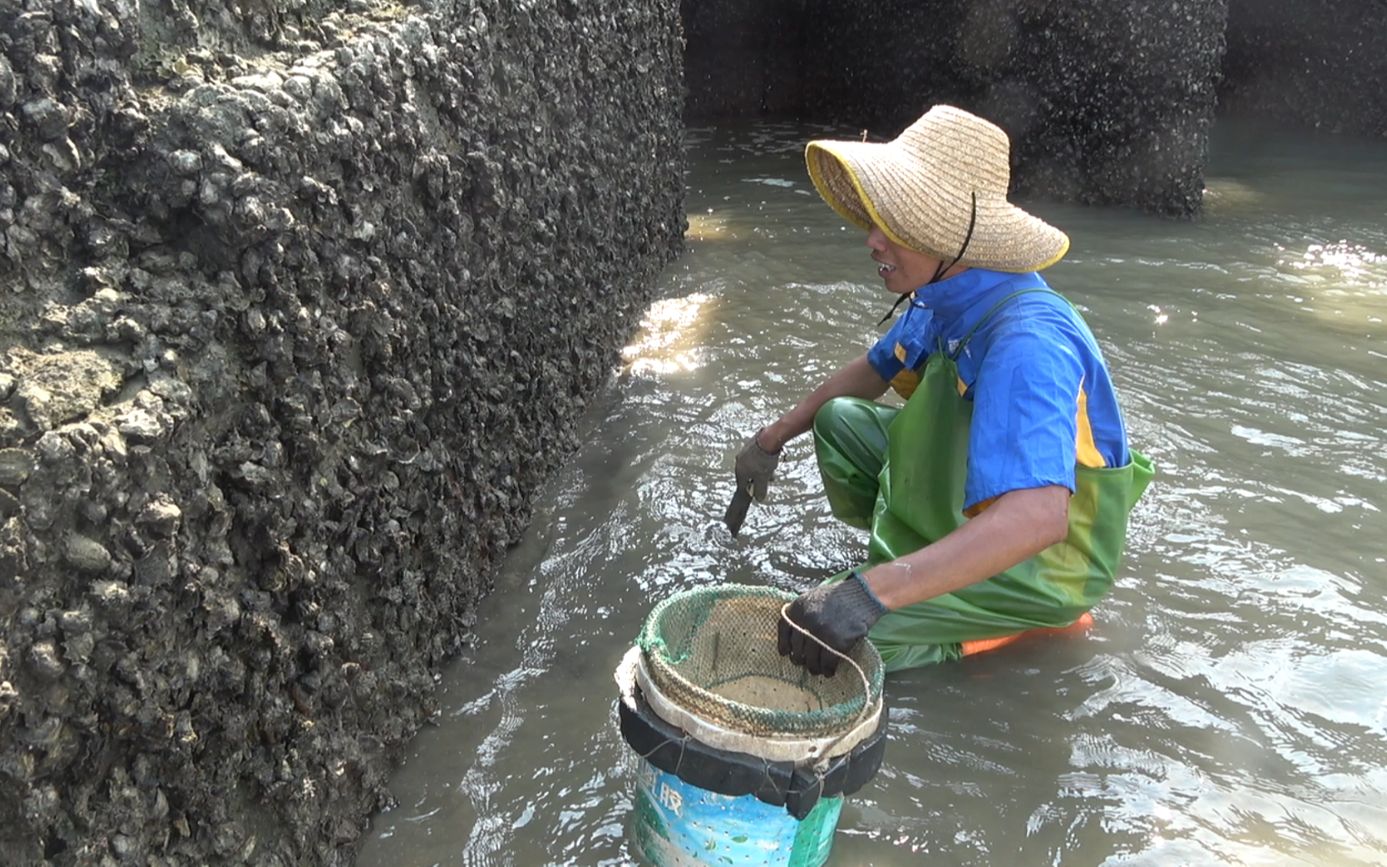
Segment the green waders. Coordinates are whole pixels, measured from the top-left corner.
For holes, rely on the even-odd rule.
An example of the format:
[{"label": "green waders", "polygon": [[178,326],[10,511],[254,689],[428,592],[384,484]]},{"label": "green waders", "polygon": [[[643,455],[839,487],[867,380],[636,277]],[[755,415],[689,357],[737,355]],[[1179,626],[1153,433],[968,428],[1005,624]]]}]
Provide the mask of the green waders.
[{"label": "green waders", "polygon": [[[939,350],[928,358],[919,385],[901,410],[856,398],[836,398],[823,406],[813,422],[816,453],[831,510],[842,521],[871,531],[867,566],[890,561],[940,539],[967,521],[962,512],[972,405],[959,394],[956,357],[971,336],[971,331],[952,356]],[[1146,457],[1132,450],[1130,464],[1119,468],[1076,467],[1076,489],[1069,503],[1068,538],[1004,572],[966,588],[887,613],[869,633],[890,672],[960,658],[962,642],[1006,636],[1034,628],[1057,628],[1071,625],[1109,591],[1124,547],[1128,514],[1152,478],[1153,466]],[[847,571],[829,580],[843,580]]]}]

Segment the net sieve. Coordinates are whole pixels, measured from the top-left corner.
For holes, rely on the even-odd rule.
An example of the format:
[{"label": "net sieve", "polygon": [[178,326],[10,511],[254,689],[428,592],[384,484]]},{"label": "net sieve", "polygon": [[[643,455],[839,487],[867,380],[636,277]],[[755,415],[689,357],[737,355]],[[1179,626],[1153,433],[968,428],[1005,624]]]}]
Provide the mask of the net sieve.
[{"label": "net sieve", "polygon": [[777,626],[783,607],[795,598],[792,594],[765,587],[722,585],[683,591],[659,603],[647,618],[638,640],[648,675],[665,700],[715,726],[755,737],[831,738],[853,729],[880,700],[884,673],[880,656],[870,642],[862,641],[847,655],[857,666],[841,665],[832,677],[812,675],[777,652]]}]

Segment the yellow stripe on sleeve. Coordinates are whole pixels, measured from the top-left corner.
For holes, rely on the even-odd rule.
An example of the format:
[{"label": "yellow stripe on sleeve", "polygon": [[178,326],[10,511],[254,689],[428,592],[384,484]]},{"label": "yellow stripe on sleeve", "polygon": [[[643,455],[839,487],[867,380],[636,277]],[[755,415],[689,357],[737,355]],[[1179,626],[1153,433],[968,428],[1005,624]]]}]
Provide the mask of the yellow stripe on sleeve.
[{"label": "yellow stripe on sleeve", "polygon": [[1079,465],[1092,468],[1103,468],[1108,465],[1102,453],[1098,450],[1093,434],[1087,410],[1087,394],[1081,383],[1078,397],[1077,418],[1076,461]]},{"label": "yellow stripe on sleeve", "polygon": [[891,388],[902,398],[907,400],[912,396],[920,381],[920,375],[915,371],[907,368],[896,375],[890,382]]}]

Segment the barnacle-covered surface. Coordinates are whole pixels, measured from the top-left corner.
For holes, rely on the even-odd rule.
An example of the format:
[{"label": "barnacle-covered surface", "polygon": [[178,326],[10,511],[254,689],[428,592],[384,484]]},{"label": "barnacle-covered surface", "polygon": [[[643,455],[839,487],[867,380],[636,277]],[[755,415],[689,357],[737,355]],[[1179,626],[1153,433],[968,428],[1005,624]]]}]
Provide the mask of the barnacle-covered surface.
[{"label": "barnacle-covered surface", "polygon": [[1013,141],[1015,190],[1078,202],[1127,204],[1182,217],[1199,210],[1208,133],[1215,111],[1215,89],[1224,43],[1228,0],[1175,0],[1160,4],[1139,0],[1076,0],[1062,4],[1029,0],[882,0],[779,0],[761,5],[711,0],[683,0],[688,42],[689,115],[694,119],[762,115],[836,124],[844,135],[889,139],[935,103],[952,103],[984,115],[1007,130]]},{"label": "barnacle-covered surface", "polygon": [[609,371],[683,231],[680,42],[676,7],[653,0],[449,0],[411,5],[357,0],[0,0],[0,851],[6,864],[346,863],[368,813],[388,800],[384,779],[403,742],[432,714],[436,666],[468,639],[473,605],[527,520],[538,484],[572,446],[574,420]]},{"label": "barnacle-covered surface", "polygon": [[1305,127],[1326,132],[1379,137],[1387,135],[1387,99],[1383,98],[1382,83],[1387,76],[1387,4],[1377,0],[1229,0],[1228,46],[1219,90],[1220,112],[1265,120],[1279,126]]}]

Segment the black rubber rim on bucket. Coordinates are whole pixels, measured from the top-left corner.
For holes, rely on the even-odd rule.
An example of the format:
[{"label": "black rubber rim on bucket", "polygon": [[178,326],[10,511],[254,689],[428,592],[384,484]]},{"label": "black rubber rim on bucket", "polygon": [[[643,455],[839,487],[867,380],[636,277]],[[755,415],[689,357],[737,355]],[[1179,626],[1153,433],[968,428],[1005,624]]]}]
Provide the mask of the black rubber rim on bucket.
[{"label": "black rubber rim on bucket", "polygon": [[629,699],[618,699],[620,731],[627,744],[655,767],[703,790],[734,797],[753,794],[763,803],[784,807],[797,821],[806,818],[821,798],[853,794],[874,777],[883,761],[888,716],[883,702],[877,729],[849,753],[831,759],[822,775],[811,768],[799,768],[792,762],[774,762],[744,753],[718,749],[700,742],[682,730],[658,717],[638,690]]}]

